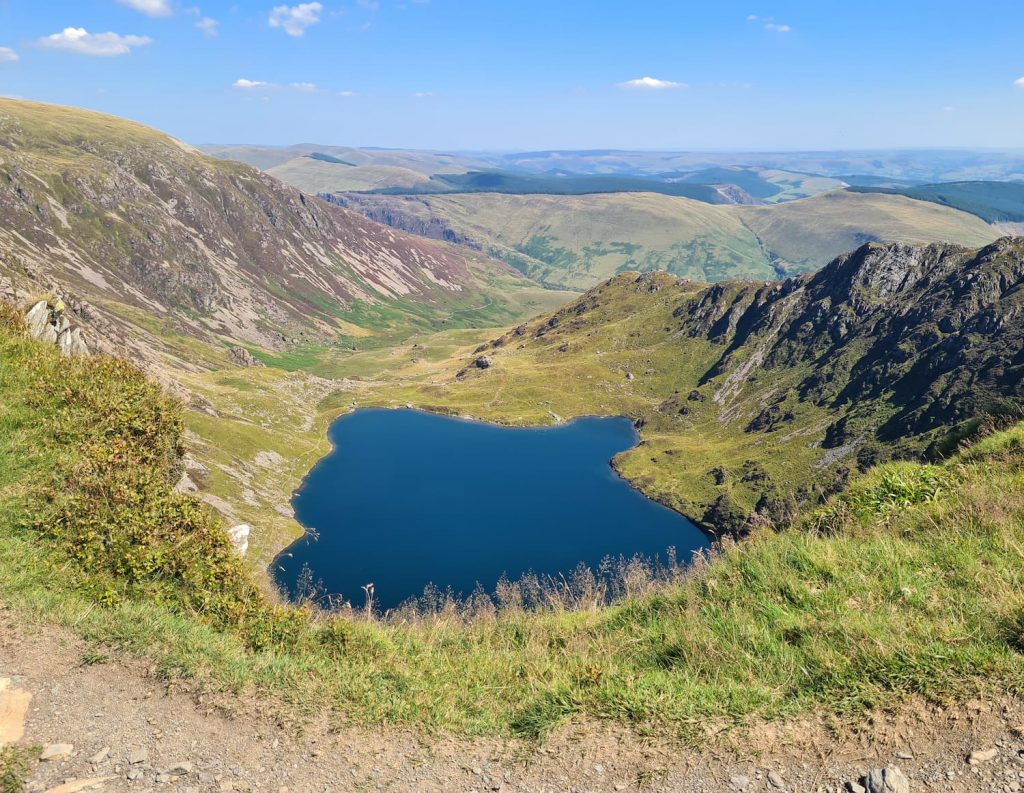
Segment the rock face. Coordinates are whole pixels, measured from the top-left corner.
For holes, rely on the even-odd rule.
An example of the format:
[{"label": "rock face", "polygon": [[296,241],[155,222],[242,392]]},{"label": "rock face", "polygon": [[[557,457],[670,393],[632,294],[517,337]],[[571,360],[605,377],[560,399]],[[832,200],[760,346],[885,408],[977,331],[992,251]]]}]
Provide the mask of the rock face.
[{"label": "rock face", "polygon": [[[1024,238],[1005,238],[978,251],[943,244],[917,248],[896,244],[869,244],[834,261],[817,274],[767,285],[718,285],[677,310],[683,331],[692,337],[703,337],[724,347],[721,357],[704,378],[718,381],[712,399],[726,405],[755,374],[807,368],[811,371],[792,386],[800,398],[845,414],[827,428],[825,447],[841,447],[868,431],[890,442],[945,426],[951,426],[999,407],[1002,400],[1024,398]],[[870,427],[872,405],[881,400],[896,408],[895,414],[879,427]],[[750,431],[771,429],[771,420],[751,425]]]},{"label": "rock face", "polygon": [[60,299],[52,302],[42,300],[35,303],[25,316],[29,334],[34,339],[56,345],[65,357],[88,355],[89,349],[79,328],[72,326],[65,315],[64,303]]},{"label": "rock face", "polygon": [[235,346],[230,349],[229,356],[232,362],[239,366],[246,367],[262,367],[265,365],[253,356],[245,347]]}]

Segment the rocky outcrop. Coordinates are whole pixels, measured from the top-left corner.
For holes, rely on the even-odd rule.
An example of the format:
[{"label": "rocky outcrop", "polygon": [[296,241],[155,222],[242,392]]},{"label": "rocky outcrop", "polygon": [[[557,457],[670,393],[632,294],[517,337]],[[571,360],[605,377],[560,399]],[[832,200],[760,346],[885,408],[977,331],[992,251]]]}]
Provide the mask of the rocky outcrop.
[{"label": "rocky outcrop", "polygon": [[57,346],[63,356],[70,357],[88,355],[89,349],[80,329],[72,325],[66,316],[64,301],[58,298],[52,301],[42,300],[35,303],[24,317],[31,338]]},{"label": "rocky outcrop", "polygon": [[229,358],[233,364],[243,367],[256,367],[254,368],[264,367],[264,364],[253,356],[245,347],[235,346],[229,352]]},{"label": "rocky outcrop", "polygon": [[234,526],[227,530],[228,536],[235,550],[239,555],[243,556],[247,553],[249,536],[251,532],[251,525],[243,523]]}]

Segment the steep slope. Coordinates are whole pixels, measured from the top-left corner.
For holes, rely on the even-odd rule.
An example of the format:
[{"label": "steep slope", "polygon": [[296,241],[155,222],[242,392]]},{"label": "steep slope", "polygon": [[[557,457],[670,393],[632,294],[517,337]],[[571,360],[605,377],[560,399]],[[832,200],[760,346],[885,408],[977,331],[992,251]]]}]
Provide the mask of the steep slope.
[{"label": "steep slope", "polygon": [[521,326],[451,365],[460,369],[446,386],[422,385],[394,389],[383,397],[514,423],[548,422],[559,417],[597,413],[631,415],[641,428],[642,444],[617,460],[618,469],[646,491],[718,532],[739,531],[753,509],[777,517],[845,483],[851,470],[885,458],[947,452],[982,424],[1021,414],[1024,391],[1024,238],[1006,238],[979,250],[946,245],[869,244],[836,259],[818,273],[778,282],[726,282],[709,287],[681,281],[665,273],[623,274],[595,288],[560,311]]},{"label": "steep slope", "polygon": [[955,210],[898,196],[855,194],[840,191],[767,207],[715,206],[678,197],[650,194],[566,196],[473,194],[436,196],[344,196],[343,203],[378,221],[416,232],[426,224],[448,230],[446,238],[468,243],[506,261],[541,283],[572,288],[588,288],[618,272],[661,270],[700,281],[718,281],[733,278],[770,278],[817,269],[839,254],[868,241],[901,241],[917,244],[946,241],[978,246],[994,240],[999,234],[980,219]]},{"label": "steep slope", "polygon": [[[493,323],[526,313],[520,301],[533,287],[512,270],[474,252],[403,234],[306,195],[250,167],[211,158],[163,134],[134,123],[85,111],[14,100],[0,100],[0,289],[20,297],[43,292],[61,293],[81,324],[109,348],[155,359],[169,336],[281,349],[298,340],[332,343],[349,321],[377,327],[400,322],[444,323],[459,305],[487,304],[483,319]],[[178,360],[191,357],[178,347]]]}]

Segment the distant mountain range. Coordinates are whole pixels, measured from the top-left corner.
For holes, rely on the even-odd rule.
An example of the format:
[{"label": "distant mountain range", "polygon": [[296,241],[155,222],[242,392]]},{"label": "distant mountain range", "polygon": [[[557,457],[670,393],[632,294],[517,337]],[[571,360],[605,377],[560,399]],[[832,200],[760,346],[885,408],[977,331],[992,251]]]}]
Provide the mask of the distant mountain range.
[{"label": "distant mountain range", "polygon": [[588,288],[619,272],[663,270],[701,282],[746,278],[769,279],[817,269],[839,254],[870,241],[955,242],[975,246],[995,240],[1001,233],[973,214],[897,195],[834,192],[768,206],[715,206],[699,201],[650,193],[624,193],[580,196],[467,194],[404,196],[352,194],[325,197],[398,229],[452,241],[506,261],[539,283],[565,288]]}]

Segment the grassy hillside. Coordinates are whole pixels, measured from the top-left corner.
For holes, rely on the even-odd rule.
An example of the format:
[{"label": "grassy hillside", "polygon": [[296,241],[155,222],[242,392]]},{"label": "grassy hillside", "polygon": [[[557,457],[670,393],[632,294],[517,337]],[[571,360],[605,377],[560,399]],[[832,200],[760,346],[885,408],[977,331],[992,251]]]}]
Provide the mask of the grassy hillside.
[{"label": "grassy hillside", "polygon": [[572,288],[588,288],[619,272],[661,270],[702,282],[742,278],[765,279],[817,269],[839,254],[865,242],[898,240],[914,244],[945,241],[977,246],[994,240],[998,233],[975,216],[904,197],[835,192],[769,207],[715,206],[682,198],[650,194],[570,196],[511,196],[488,194],[437,196],[347,196],[348,204],[373,218],[402,228],[419,229],[429,222],[447,229],[451,236],[502,259],[541,283]]},{"label": "grassy hillside", "polygon": [[473,251],[400,233],[304,194],[248,166],[210,157],[157,131],[124,120],[76,109],[2,98],[0,102],[0,144],[5,152],[0,170],[0,290],[24,297],[42,293],[62,294],[75,320],[101,348],[147,358],[155,366],[172,356],[185,369],[218,356],[223,364],[228,346],[242,345],[282,352],[301,344],[336,344],[356,326],[374,332],[394,333],[421,327],[498,324],[529,315],[553,299],[506,265]]},{"label": "grassy hillside", "polygon": [[1024,222],[1024,182],[996,182],[975,181],[920,185],[904,187],[853,187],[852,191],[902,195],[919,200],[928,201],[975,215],[989,223],[1009,222],[1014,223]]},{"label": "grassy hillside", "polygon": [[[1024,302],[1024,240],[1004,239],[980,251],[939,245],[922,248],[872,244],[837,259],[815,275],[768,283],[728,282],[708,288],[663,274],[623,274],[597,287],[557,313],[525,324],[447,366],[447,377],[380,388],[377,397],[384,405],[411,403],[513,424],[551,423],[553,416],[628,415],[641,426],[641,445],[615,459],[618,470],[647,493],[718,532],[741,531],[753,510],[776,517],[843,485],[853,471],[882,459],[943,451],[989,416],[1017,415],[1024,405],[1024,363],[1019,356],[1020,332],[1014,319]],[[482,354],[490,357],[485,369],[472,362]]]},{"label": "grassy hillside", "polygon": [[377,165],[354,166],[343,162],[333,162],[309,156],[304,156],[267,169],[268,174],[312,194],[336,191],[372,191],[389,188],[408,190],[430,183],[430,177],[405,167]]},{"label": "grassy hillside", "polygon": [[874,470],[821,510],[799,517],[790,528],[761,531],[740,545],[728,545],[687,574],[665,570],[658,579],[632,568],[616,605],[598,608],[602,593],[583,575],[528,610],[514,596],[487,606],[370,622],[357,610],[328,617],[267,604],[230,553],[219,524],[188,499],[170,493],[180,439],[174,408],[125,365],[100,359],[62,360],[53,348],[24,340],[7,310],[0,321],[0,602],[27,618],[67,625],[98,647],[120,647],[146,657],[168,685],[184,675],[216,689],[257,694],[269,705],[329,713],[333,723],[408,724],[467,733],[539,736],[566,718],[606,719],[697,740],[728,725],[819,710],[852,715],[916,694],[945,703],[1022,687],[1024,500],[1024,428],[999,433],[943,465],[889,464]]}]

